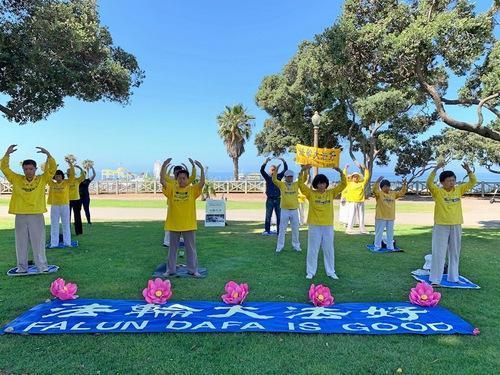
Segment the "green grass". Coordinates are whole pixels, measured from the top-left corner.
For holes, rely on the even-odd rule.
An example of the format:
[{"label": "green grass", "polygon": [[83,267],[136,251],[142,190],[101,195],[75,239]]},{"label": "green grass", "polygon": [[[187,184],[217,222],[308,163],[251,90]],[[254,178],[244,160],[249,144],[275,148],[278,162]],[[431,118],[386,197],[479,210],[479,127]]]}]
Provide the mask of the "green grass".
[{"label": "green grass", "polygon": [[[91,203],[91,207],[108,207],[131,208],[166,208],[166,200],[162,199],[156,200],[147,199],[143,200],[117,199],[93,199]],[[397,212],[404,213],[418,212],[421,213],[431,213],[433,210],[433,202],[422,202],[422,204],[418,204],[401,201],[397,203]],[[265,209],[265,205],[264,201],[228,201],[227,202],[227,210],[254,210]],[[366,204],[366,211],[375,211],[375,206],[374,202],[370,202]],[[0,205],[8,205],[8,198],[4,197],[0,197]],[[201,209],[205,209],[205,202],[198,200],[197,202],[197,208]],[[338,203],[336,203],[336,208],[338,208]]]},{"label": "green grass", "polygon": [[[498,323],[500,312],[498,280],[500,230],[464,229],[460,272],[482,286],[480,290],[441,290],[443,305],[480,328],[480,336],[415,336],[405,335],[383,336],[270,334],[253,333],[197,334],[122,334],[31,336],[0,335],[0,373],[103,374],[116,373],[239,374],[284,374],[293,373],[316,374],[393,374],[400,367],[406,374],[497,374],[499,367],[498,345],[500,338]],[[275,237],[261,237],[262,223],[231,223],[225,228],[199,228],[197,241],[200,266],[207,266],[210,274],[205,280],[177,279],[172,280],[175,300],[220,300],[225,282],[231,279],[250,284],[250,301],[283,301],[306,302],[309,283],[305,278],[305,251],[295,254],[288,246],[282,254],[274,255]],[[78,283],[80,298],[140,299],[142,290],[156,265],[164,260],[165,251],[161,244],[163,236],[163,222],[114,222],[96,224],[91,228],[86,228],[78,249],[53,251],[48,254],[49,263],[62,267],[57,276]],[[334,283],[325,277],[321,255],[315,283],[324,283],[331,287],[337,302],[404,301],[415,282],[408,272],[423,265],[423,256],[429,252],[431,239],[430,227],[398,226],[397,243],[408,251],[395,254],[372,254],[363,247],[370,238],[335,232],[336,267],[340,280]],[[0,324],[4,324],[49,297],[48,287],[55,275],[44,275],[30,278],[9,278],[3,275],[0,281]],[[0,220],[0,269],[4,271],[15,264],[14,237],[11,218]],[[306,249],[307,231],[301,231],[302,247]]]}]

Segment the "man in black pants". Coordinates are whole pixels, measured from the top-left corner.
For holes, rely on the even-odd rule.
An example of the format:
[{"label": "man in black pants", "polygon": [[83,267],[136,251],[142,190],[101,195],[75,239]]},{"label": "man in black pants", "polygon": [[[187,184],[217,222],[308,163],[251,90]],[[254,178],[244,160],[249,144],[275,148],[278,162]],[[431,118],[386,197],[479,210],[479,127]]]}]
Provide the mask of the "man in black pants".
[{"label": "man in black pants", "polygon": [[83,208],[86,216],[87,222],[90,226],[92,224],[91,220],[90,209],[90,199],[89,186],[91,182],[95,179],[96,175],[96,173],[94,168],[93,166],[91,167],[92,173],[92,177],[90,178],[86,178],[79,184],[80,201]]},{"label": "man in black pants", "polygon": [[[266,203],[265,229],[262,235],[269,235],[273,234],[270,229],[271,225],[271,221],[273,210],[274,210],[276,216],[277,224],[277,231],[279,231],[280,219],[280,191],[278,187],[272,182],[272,178],[271,176],[278,167],[272,164],[269,169],[269,175],[265,170],[267,164],[272,158],[267,158],[264,163],[261,167],[260,172],[266,182],[266,194],[267,198]],[[277,178],[278,180],[282,180],[285,172],[288,168],[286,161],[282,158],[278,158],[283,162],[284,167],[282,172],[278,173]]]}]

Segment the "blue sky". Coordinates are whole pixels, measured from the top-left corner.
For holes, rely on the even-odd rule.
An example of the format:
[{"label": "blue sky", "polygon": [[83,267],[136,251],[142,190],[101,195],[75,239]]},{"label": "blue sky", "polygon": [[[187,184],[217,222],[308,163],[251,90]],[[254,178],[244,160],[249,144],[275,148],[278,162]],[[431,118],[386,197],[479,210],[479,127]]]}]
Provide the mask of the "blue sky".
[{"label": "blue sky", "polygon": [[[19,150],[13,157],[14,161],[33,156],[34,146],[43,145],[60,161],[65,154],[73,153],[81,160],[88,158],[95,160],[97,169],[123,167],[136,172],[152,170],[154,161],[170,156],[180,163],[190,156],[207,164],[212,172],[232,172],[232,164],[217,133],[216,115],[227,105],[243,103],[256,118],[255,134],[261,129],[266,114],[255,106],[254,96],[263,77],[280,71],[283,65],[292,57],[301,41],[312,38],[334,22],[339,13],[343,1],[319,0],[302,1],[294,0],[270,1],[258,0],[243,2],[225,0],[213,1],[176,1],[153,0],[139,2],[135,0],[106,1],[100,0],[101,22],[109,27],[115,43],[136,56],[147,75],[143,85],[135,91],[130,105],[124,107],[112,102],[87,103],[67,98],[65,107],[42,122],[22,126],[0,119],[0,147],[5,148],[12,143],[19,143]],[[262,159],[257,154],[252,137],[240,162],[240,170],[245,173],[257,171]],[[479,10],[488,7],[491,2],[483,0],[478,2]]]}]

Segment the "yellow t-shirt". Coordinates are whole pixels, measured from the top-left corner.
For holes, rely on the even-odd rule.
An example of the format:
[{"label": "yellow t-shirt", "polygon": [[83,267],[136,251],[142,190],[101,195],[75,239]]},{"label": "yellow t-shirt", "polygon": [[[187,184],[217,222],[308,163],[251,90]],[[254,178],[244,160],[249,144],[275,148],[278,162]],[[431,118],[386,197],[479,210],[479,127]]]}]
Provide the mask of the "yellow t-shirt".
[{"label": "yellow t-shirt", "polygon": [[299,204],[305,203],[306,201],[306,197],[300,190],[299,188],[298,199]]},{"label": "yellow t-shirt", "polygon": [[358,182],[351,181],[347,182],[347,188],[344,196],[348,202],[365,202],[365,188],[370,179],[370,173],[368,169],[365,169],[363,179],[362,181]]},{"label": "yellow t-shirt", "polygon": [[273,173],[272,178],[273,183],[279,188],[280,192],[280,208],[285,209],[293,210],[294,209],[298,209],[299,205],[298,197],[299,193],[298,182],[296,181],[289,184],[283,181],[278,180],[275,173],[274,175]]},{"label": "yellow t-shirt", "polygon": [[472,172],[468,174],[469,178],[468,182],[459,185],[449,192],[442,188],[441,188],[434,184],[435,175],[435,171],[432,171],[427,180],[427,186],[431,194],[435,201],[434,214],[434,223],[440,225],[457,225],[463,223],[463,215],[462,211],[461,198],[463,194],[474,187],[477,181],[476,177]]},{"label": "yellow t-shirt", "polygon": [[386,193],[381,190],[378,183],[375,183],[372,188],[372,190],[376,199],[376,214],[375,219],[386,220],[395,220],[395,200],[405,195],[407,190],[406,185],[403,185],[402,189],[398,191],[389,191],[389,193]]},{"label": "yellow t-shirt", "polygon": [[[69,197],[70,201],[74,200],[78,200],[80,199],[79,188],[79,184],[85,179],[86,175],[86,173],[82,171],[80,176],[78,178],[74,178],[73,180],[69,182]],[[71,170],[70,173],[71,175]]]},{"label": "yellow t-shirt", "polygon": [[49,184],[49,193],[47,203],[51,205],[69,205],[69,184],[70,182],[67,178],[59,183],[54,181],[49,181],[48,186]]},{"label": "yellow t-shirt", "polygon": [[163,194],[168,198],[168,210],[166,219],[164,229],[170,231],[179,232],[197,230],[196,211],[196,200],[201,194],[201,190],[198,184],[196,185],[189,185],[186,187],[182,188],[174,184],[169,183],[162,189]]},{"label": "yellow t-shirt", "polygon": [[46,212],[45,192],[45,188],[47,184],[52,178],[57,168],[55,160],[50,156],[47,160],[45,170],[43,174],[35,177],[32,181],[28,181],[25,176],[13,172],[9,167],[10,156],[8,155],[2,158],[0,162],[0,169],[11,184],[13,189],[9,205],[9,213],[14,214],[40,214]]},{"label": "yellow t-shirt", "polygon": [[306,186],[301,178],[299,178],[299,187],[308,200],[309,202],[309,208],[307,222],[310,225],[320,225],[329,226],[333,225],[333,199],[346,187],[346,179],[344,174],[342,174],[340,183],[333,188],[327,189],[323,194]]}]

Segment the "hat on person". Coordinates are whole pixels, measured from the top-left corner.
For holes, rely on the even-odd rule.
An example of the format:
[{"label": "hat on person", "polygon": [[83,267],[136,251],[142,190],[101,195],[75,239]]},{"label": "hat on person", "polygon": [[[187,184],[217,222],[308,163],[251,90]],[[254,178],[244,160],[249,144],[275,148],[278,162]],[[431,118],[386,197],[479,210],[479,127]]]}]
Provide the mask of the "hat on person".
[{"label": "hat on person", "polygon": [[284,176],[287,177],[292,177],[294,176],[294,172],[291,170],[287,170],[286,172],[285,170]]}]

